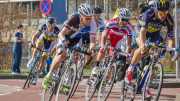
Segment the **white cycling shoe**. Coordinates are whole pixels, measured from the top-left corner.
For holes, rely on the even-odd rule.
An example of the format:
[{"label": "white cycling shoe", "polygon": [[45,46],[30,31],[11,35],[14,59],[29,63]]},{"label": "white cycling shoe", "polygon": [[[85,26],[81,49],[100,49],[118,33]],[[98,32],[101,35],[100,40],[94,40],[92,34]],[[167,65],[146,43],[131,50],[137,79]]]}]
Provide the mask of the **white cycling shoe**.
[{"label": "white cycling shoe", "polygon": [[34,58],[30,58],[32,59],[28,62],[27,67],[28,68],[32,68],[30,67],[34,64],[33,63]]},{"label": "white cycling shoe", "polygon": [[98,67],[94,67],[92,70],[92,74],[95,78],[98,74],[98,70],[99,68]]}]

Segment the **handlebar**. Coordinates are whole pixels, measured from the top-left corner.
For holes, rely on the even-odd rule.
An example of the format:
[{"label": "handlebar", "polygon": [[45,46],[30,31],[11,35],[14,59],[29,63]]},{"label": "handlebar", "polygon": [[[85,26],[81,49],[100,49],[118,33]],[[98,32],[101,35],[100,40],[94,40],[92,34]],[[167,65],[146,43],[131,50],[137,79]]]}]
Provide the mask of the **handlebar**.
[{"label": "handlebar", "polygon": [[126,57],[127,56],[132,57],[132,54],[130,54],[121,50],[122,49],[112,47],[110,46],[106,46],[109,48],[113,50],[117,50],[115,51],[120,52],[121,55]]},{"label": "handlebar", "polygon": [[104,52],[106,49],[109,45],[108,41],[104,48]]},{"label": "handlebar", "polygon": [[172,61],[174,61],[178,55],[178,50],[179,52],[180,45],[179,45],[175,48],[173,48],[159,44],[153,43],[155,42],[150,42],[150,38],[147,38],[149,39],[145,41],[145,45],[148,46],[148,45],[155,46],[159,48],[163,48],[173,51],[175,51],[175,55],[174,56],[171,60]]}]

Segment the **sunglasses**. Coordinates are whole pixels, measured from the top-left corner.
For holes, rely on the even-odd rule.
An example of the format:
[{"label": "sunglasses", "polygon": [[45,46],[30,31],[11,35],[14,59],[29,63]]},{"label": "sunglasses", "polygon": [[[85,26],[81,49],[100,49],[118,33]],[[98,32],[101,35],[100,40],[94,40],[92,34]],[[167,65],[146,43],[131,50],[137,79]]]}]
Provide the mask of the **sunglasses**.
[{"label": "sunglasses", "polygon": [[167,14],[169,12],[167,11],[157,11],[161,14]]},{"label": "sunglasses", "polygon": [[53,27],[55,25],[51,24],[46,24],[50,27]]},{"label": "sunglasses", "polygon": [[98,14],[94,14],[94,17],[98,17],[98,18],[102,15]]},{"label": "sunglasses", "polygon": [[128,19],[121,18],[123,19],[120,20],[128,22],[130,20]]},{"label": "sunglasses", "polygon": [[82,17],[86,20],[92,20],[93,17]]}]

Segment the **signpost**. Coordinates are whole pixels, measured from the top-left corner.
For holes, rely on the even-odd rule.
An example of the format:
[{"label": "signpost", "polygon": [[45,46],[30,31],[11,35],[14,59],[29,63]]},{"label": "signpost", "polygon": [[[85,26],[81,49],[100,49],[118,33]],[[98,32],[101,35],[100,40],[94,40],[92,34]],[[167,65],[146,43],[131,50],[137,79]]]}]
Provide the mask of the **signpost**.
[{"label": "signpost", "polygon": [[48,0],[42,0],[40,3],[40,10],[42,14],[46,15],[50,14],[52,9],[52,5],[50,1]]}]

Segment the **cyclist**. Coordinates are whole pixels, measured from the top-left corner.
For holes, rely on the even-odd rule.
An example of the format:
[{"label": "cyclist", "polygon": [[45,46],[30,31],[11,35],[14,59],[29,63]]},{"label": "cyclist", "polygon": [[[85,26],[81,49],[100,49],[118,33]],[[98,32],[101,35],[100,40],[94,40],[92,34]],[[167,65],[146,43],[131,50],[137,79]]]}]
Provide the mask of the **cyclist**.
[{"label": "cyclist", "polygon": [[[168,13],[169,7],[170,9],[170,4],[168,0],[159,0],[155,2],[155,7],[149,9],[140,17],[135,29],[135,33],[134,34],[136,37],[137,45],[138,43],[139,47],[135,52],[130,65],[129,66],[126,72],[125,78],[124,79],[126,84],[131,85],[131,79],[132,75],[135,65],[142,56],[141,51],[144,52],[146,52],[148,48],[145,47],[145,42],[148,37],[151,37],[151,42],[154,42],[158,44],[160,43],[160,37],[159,33],[162,27],[163,26],[167,26],[168,31],[169,47],[175,47],[174,42],[173,27],[174,25],[172,16]],[[146,90],[146,96],[147,98],[151,98],[152,96],[149,90],[149,88],[147,85]],[[171,59],[172,57],[172,51],[169,52]],[[151,84],[152,81],[150,81],[148,85]],[[153,78],[152,76],[151,78]]]},{"label": "cyclist", "polygon": [[[130,24],[129,20],[131,17],[131,13],[128,9],[124,8],[123,8],[119,9],[119,10],[117,14],[118,16],[117,18],[113,18],[108,21],[106,25],[106,27],[103,33],[101,45],[101,48],[97,57],[97,58],[94,68],[92,70],[92,76],[96,77],[98,73],[99,65],[102,60],[105,56],[105,52],[103,52],[105,44],[106,44],[106,41],[112,44],[110,45],[115,48],[121,48],[121,42],[123,38],[123,35],[127,34],[127,47],[126,52],[131,53],[131,43],[132,39],[133,31],[132,25]],[[106,91],[106,90],[104,86],[101,91],[101,95],[99,96],[104,96]],[[110,55],[114,54],[113,53],[113,50],[110,49]],[[125,58],[128,60],[129,60],[129,57]],[[130,64],[130,61],[129,62]]]},{"label": "cyclist", "polygon": [[[50,17],[46,19],[46,24],[43,24],[33,36],[31,42],[32,45],[38,47],[36,48],[42,49],[44,46],[44,50],[47,51],[43,53],[41,63],[39,67],[38,71],[34,79],[32,84],[36,85],[37,81],[37,79],[39,76],[39,75],[42,71],[45,65],[46,59],[49,57],[47,56],[52,56],[52,55],[54,52],[56,48],[57,39],[59,31],[59,28],[55,26],[56,20],[52,17]],[[33,64],[33,62],[38,51],[37,49],[34,49],[32,58],[31,59],[28,63],[27,66],[29,69]],[[36,42],[36,39],[38,37],[39,35],[39,37]],[[35,45],[35,41],[36,43]]]},{"label": "cyclist", "polygon": [[[96,22],[97,28],[97,32],[99,29],[99,35],[98,33],[99,37],[101,37],[102,32],[103,32],[105,27],[105,23],[104,23],[103,19],[100,18],[102,11],[101,7],[94,5],[92,6],[91,6],[94,10],[93,20]],[[82,42],[85,46],[85,44],[88,45],[90,44],[90,37],[89,33],[87,33],[83,35],[82,38]],[[86,63],[90,58],[90,56],[86,56]]]},{"label": "cyclist", "polygon": [[[95,47],[96,49],[96,29],[97,31],[96,23],[93,19],[92,21],[92,17],[94,13],[94,12],[91,6],[86,4],[81,4],[78,9],[78,13],[80,14],[75,14],[70,17],[66,22],[62,30],[59,34],[59,42],[56,48],[57,48],[57,52],[53,60],[50,71],[44,79],[43,83],[43,87],[46,89],[48,89],[49,83],[52,76],[54,70],[57,69],[60,64],[66,57],[66,49],[64,49],[63,53],[60,55],[57,54],[61,51],[62,48],[61,45],[69,46],[73,46],[72,47],[79,43],[79,39],[80,40],[82,35],[88,32],[90,33],[90,47],[92,54],[92,56],[95,56],[96,54]],[[75,61],[73,62],[77,63],[79,55],[81,54],[77,53],[75,56]]]}]

